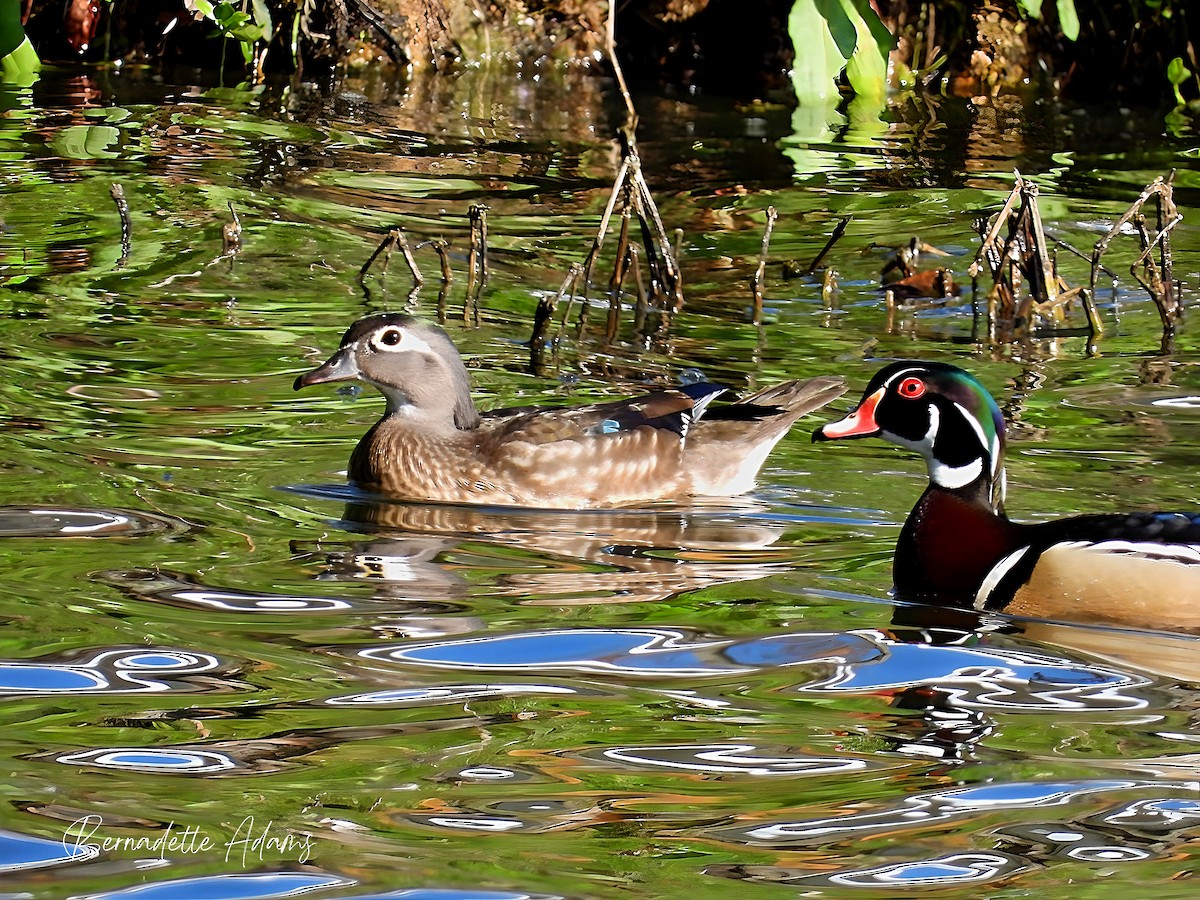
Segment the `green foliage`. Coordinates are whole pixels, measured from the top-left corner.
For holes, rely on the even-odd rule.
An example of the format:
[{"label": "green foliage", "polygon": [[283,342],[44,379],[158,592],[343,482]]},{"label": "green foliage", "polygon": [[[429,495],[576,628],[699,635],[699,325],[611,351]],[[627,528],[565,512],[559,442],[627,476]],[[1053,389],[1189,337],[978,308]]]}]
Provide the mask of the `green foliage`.
[{"label": "green foliage", "polygon": [[40,67],[40,60],[25,34],[21,20],[21,0],[0,0],[0,81],[7,83],[27,84],[31,83]]},{"label": "green foliage", "polygon": [[225,0],[215,4],[208,0],[189,0],[189,5],[214,24],[225,37],[237,41],[247,64],[253,62],[260,53],[264,52],[274,33],[274,24],[265,0],[249,0],[250,12],[244,11],[247,3],[243,0],[241,10]]},{"label": "green foliage", "polygon": [[1181,85],[1194,76],[1181,57],[1176,57],[1169,62],[1167,70],[1167,77],[1171,84],[1178,106],[1186,106],[1186,101],[1181,90]]},{"label": "green foliage", "polygon": [[[1055,4],[1061,31],[1066,38],[1071,41],[1077,40],[1080,30],[1080,22],[1074,0],[1056,0]],[[1041,19],[1042,13],[1043,0],[1018,0],[1017,5],[1023,15],[1033,19]]]},{"label": "green foliage", "polygon": [[886,91],[888,55],[894,39],[867,0],[796,0],[789,15],[788,30],[796,54],[792,75],[793,84],[802,104],[807,100],[823,100],[836,95],[836,80],[844,69],[847,80],[857,95],[881,99]]}]

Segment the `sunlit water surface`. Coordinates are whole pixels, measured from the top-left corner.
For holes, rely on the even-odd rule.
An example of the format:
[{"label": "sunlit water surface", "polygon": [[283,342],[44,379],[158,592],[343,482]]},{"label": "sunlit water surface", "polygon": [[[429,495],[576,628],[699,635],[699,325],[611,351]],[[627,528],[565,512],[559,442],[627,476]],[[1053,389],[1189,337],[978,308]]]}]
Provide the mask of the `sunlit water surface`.
[{"label": "sunlit water surface", "polygon": [[[1122,507],[1200,508],[1195,466],[1200,438],[1200,354],[1188,329],[1164,353],[1155,310],[1128,279],[1101,294],[1107,333],[1094,349],[1080,336],[987,346],[966,303],[973,220],[1002,203],[1016,166],[1039,183],[1047,227],[1086,251],[1150,178],[1177,167],[1176,276],[1200,285],[1197,142],[1163,136],[1161,115],[897,96],[880,127],[843,131],[772,106],[640,96],[642,156],[668,228],[681,228],[686,308],[648,341],[634,335],[628,308],[615,341],[604,341],[601,306],[531,375],[528,340],[535,305],[590,248],[617,165],[611,86],[594,76],[479,72],[391,91],[352,83],[339,91],[219,88],[137,73],[48,76],[0,120],[4,379],[0,389],[0,693],[0,870],[4,896],[109,898],[898,896],[919,888],[957,897],[1194,897],[1200,820],[1197,648],[1192,639],[1042,624],[1007,632],[955,627],[889,601],[891,545],[924,480],[918,461],[879,443],[813,448],[804,422],[773,456],[754,495],[718,505],[576,514],[376,503],[343,487],[348,452],[381,408],[371,391],[291,390],[294,375],[324,358],[356,316],[388,308],[443,319],[472,366],[483,405],[586,401],[678,381],[691,368],[740,390],[788,377],[843,373],[854,389],[828,413],[839,414],[884,359],[919,356],[964,363],[997,394],[1011,419],[1010,513],[1027,520]],[[886,245],[916,236],[948,251],[964,301],[888,315],[878,285]],[[455,281],[439,299],[436,258],[417,254],[428,281],[416,294],[398,255],[359,284],[358,272],[389,227],[450,242]],[[488,205],[490,268],[478,326],[463,324],[470,205]],[[830,256],[841,290],[823,300],[819,277],[782,278],[782,261],[809,262],[844,215],[854,218]],[[750,286],[769,205],[779,210],[766,281],[767,324],[750,324]],[[231,202],[242,224],[242,253],[222,256]],[[133,225],[125,249],[112,185],[122,185]],[[1060,254],[1071,282],[1086,280],[1085,265]]]}]

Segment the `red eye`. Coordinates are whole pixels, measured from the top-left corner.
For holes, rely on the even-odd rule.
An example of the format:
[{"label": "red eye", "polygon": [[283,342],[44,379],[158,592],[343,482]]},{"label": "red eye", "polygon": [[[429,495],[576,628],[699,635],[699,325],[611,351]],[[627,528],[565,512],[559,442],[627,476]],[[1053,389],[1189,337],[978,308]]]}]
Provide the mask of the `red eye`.
[{"label": "red eye", "polygon": [[920,398],[926,391],[926,387],[924,383],[921,379],[914,377],[908,377],[901,381],[897,387],[897,391],[901,396],[910,399]]}]

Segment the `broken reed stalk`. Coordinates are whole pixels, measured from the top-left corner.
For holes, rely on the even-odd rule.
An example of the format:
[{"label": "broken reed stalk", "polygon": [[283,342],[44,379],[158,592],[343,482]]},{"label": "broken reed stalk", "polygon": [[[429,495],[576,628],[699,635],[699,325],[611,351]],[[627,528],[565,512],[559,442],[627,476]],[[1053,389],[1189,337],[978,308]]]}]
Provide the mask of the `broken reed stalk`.
[{"label": "broken reed stalk", "polygon": [[1036,265],[1031,268],[1035,276],[1031,289],[1032,294],[1038,304],[1054,304],[1059,294],[1057,278],[1052,270],[1038,203],[1039,190],[1037,184],[1029,182],[1022,198],[1023,208],[1028,214],[1026,231],[1036,253]]},{"label": "broken reed stalk", "polygon": [[115,203],[121,221],[121,253],[116,263],[116,268],[122,268],[127,262],[131,252],[131,243],[132,227],[129,209],[122,185],[114,182],[110,187],[110,193]]},{"label": "broken reed stalk", "polygon": [[431,239],[419,243],[413,248],[414,252],[428,246],[436,253],[439,258],[442,285],[449,285],[453,280],[453,275],[449,263],[448,244],[445,240],[437,239]]},{"label": "broken reed stalk", "polygon": [[468,280],[463,312],[464,322],[473,321],[477,326],[480,317],[479,298],[488,276],[486,215],[488,207],[481,205],[471,205],[469,210],[470,230],[470,249],[468,255]]},{"label": "broken reed stalk", "polygon": [[[1094,291],[1070,289],[1059,276],[1053,263],[1038,204],[1039,186],[1026,180],[1015,170],[1015,182],[1003,207],[989,226],[985,223],[980,225],[981,245],[969,269],[974,284],[985,267],[994,282],[988,294],[989,337],[995,338],[999,319],[1021,327],[1029,327],[1036,317],[1052,317],[1061,322],[1064,305],[1076,298],[1081,299],[1086,313],[1089,330],[1093,335],[1102,333],[1103,326],[1094,300]],[[1000,235],[1007,224],[1007,236],[1001,240]]]},{"label": "broken reed stalk", "polygon": [[[618,197],[627,186],[627,179],[629,164],[627,159],[623,159],[611,191],[593,243],[585,259],[582,275],[581,302],[578,325],[580,333],[585,325],[588,308],[588,300],[593,266],[603,244]],[[568,319],[571,311],[569,306],[563,317],[564,322]],[[625,204],[629,203],[626,197]]]},{"label": "broken reed stalk", "polygon": [[232,218],[232,222],[224,224],[222,229],[223,245],[223,256],[233,256],[241,252],[242,246],[241,240],[242,230],[240,220],[231,200],[228,206]]},{"label": "broken reed stalk", "polygon": [[632,208],[638,217],[650,280],[650,292],[654,296],[656,305],[677,313],[682,307],[683,301],[681,272],[673,252],[672,243],[666,232],[652,194],[642,172],[636,149],[628,142],[632,136],[626,135]]},{"label": "broken reed stalk", "polygon": [[1000,230],[1007,221],[1020,195],[1024,181],[1019,171],[1015,171],[1016,181],[1004,205],[991,224],[983,233],[981,246],[969,270],[973,278],[981,272],[980,263],[986,265],[994,280],[998,280],[1003,264],[1003,254],[996,245]]},{"label": "broken reed stalk", "polygon": [[423,278],[416,263],[406,237],[401,229],[391,228],[372,254],[360,269],[358,278],[361,284],[376,259],[383,253],[384,259],[382,268],[384,275],[388,270],[391,255],[395,248],[399,247],[417,287],[423,284]]},{"label": "broken reed stalk", "polygon": [[622,222],[618,240],[616,260],[609,286],[609,306],[606,327],[606,340],[611,343],[615,338],[618,330],[621,307],[620,298],[626,273],[630,264],[629,228],[631,219],[631,209],[627,206],[622,212]]},{"label": "broken reed stalk", "polygon": [[530,369],[533,374],[540,375],[543,369],[544,357],[549,327],[554,318],[555,312],[569,288],[572,298],[576,290],[582,271],[582,265],[575,263],[570,266],[566,277],[555,296],[546,295],[540,296],[535,312],[533,330],[530,342]]},{"label": "broken reed stalk", "polygon": [[763,284],[771,237],[775,223],[778,218],[778,213],[775,207],[769,206],[767,210],[767,219],[762,240],[758,265],[752,281],[753,309],[753,324],[761,325],[763,321]]},{"label": "broken reed stalk", "polygon": [[418,287],[422,285],[424,280],[417,265],[412,251],[405,235],[402,231],[396,229],[396,242],[409,269],[414,282],[414,287]]},{"label": "broken reed stalk", "polygon": [[[1170,234],[1183,218],[1173,201],[1173,171],[1165,179],[1161,176],[1153,180],[1100,240],[1094,245],[1089,293],[1094,294],[1101,259],[1111,243],[1127,224],[1132,224],[1139,237],[1141,252],[1130,267],[1130,272],[1156,303],[1164,329],[1164,337],[1172,333],[1183,312],[1172,272],[1173,261],[1170,245]],[[1155,198],[1157,231],[1152,237],[1147,230],[1142,208],[1151,197]],[[1157,248],[1158,262],[1153,258]]]},{"label": "broken reed stalk", "polygon": [[849,223],[852,219],[852,216],[845,216],[839,221],[823,248],[812,261],[805,273],[810,276],[815,274],[820,264],[833,247],[844,234]]},{"label": "broken reed stalk", "polygon": [[633,271],[637,294],[637,300],[635,308],[634,327],[634,332],[647,337],[646,326],[648,311],[648,299],[639,261],[640,253],[636,245],[630,245],[629,250],[630,263],[629,268]]},{"label": "broken reed stalk", "polygon": [[609,2],[606,28],[606,52],[616,78],[621,95],[626,107],[627,115],[627,125],[631,131],[635,128],[638,118],[633,102],[625,81],[616,53],[615,25],[616,11],[616,4]]}]

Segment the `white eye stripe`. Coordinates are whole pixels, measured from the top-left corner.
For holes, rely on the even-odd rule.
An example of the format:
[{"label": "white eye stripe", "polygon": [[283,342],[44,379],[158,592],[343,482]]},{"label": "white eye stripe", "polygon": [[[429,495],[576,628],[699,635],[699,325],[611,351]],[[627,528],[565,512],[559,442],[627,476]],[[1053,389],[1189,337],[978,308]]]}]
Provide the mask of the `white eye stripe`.
[{"label": "white eye stripe", "polygon": [[985,434],[982,425],[977,417],[959,403],[954,402],[954,406],[961,412],[963,416],[970,425],[978,437],[981,450],[993,455],[992,450],[992,445]]},{"label": "white eye stripe", "polygon": [[[391,353],[398,352],[421,352],[433,354],[433,350],[428,343],[410,330],[395,326],[387,326],[372,333],[369,343],[372,349],[381,352]],[[389,343],[384,340],[385,336],[398,335],[400,339],[394,343]]]}]

